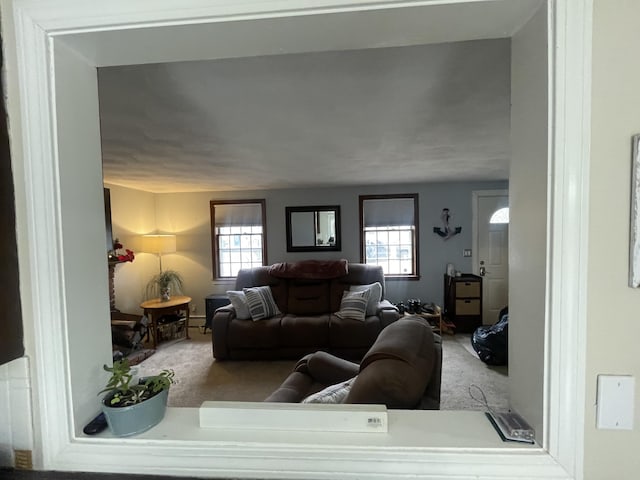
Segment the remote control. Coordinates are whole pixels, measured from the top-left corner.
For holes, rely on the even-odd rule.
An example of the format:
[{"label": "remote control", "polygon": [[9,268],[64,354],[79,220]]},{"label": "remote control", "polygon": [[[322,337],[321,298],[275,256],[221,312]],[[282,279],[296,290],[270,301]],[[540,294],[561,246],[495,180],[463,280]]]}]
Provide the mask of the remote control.
[{"label": "remote control", "polygon": [[90,422],[84,427],[83,432],[87,435],[94,435],[99,433],[106,429],[108,425],[105,417],[104,413],[100,413]]},{"label": "remote control", "polygon": [[513,411],[509,412],[487,412],[485,413],[501,437],[505,441],[512,441],[528,443],[534,443],[534,431],[520,415]]}]

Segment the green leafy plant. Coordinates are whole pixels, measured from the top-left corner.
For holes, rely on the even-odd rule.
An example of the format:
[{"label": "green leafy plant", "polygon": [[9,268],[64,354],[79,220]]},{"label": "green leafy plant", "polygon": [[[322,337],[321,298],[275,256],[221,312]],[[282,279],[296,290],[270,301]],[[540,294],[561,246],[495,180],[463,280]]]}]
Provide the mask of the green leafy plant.
[{"label": "green leafy plant", "polygon": [[147,299],[159,297],[164,289],[169,289],[171,293],[180,294],[183,292],[183,278],[179,273],[173,270],[165,270],[151,278],[146,287],[145,295]]},{"label": "green leafy plant", "polygon": [[111,376],[105,387],[100,393],[110,392],[105,398],[105,404],[112,407],[123,407],[137,404],[151,398],[162,391],[167,389],[175,382],[174,378],[175,374],[173,370],[163,370],[160,374],[143,378],[136,384],[130,385],[133,377],[129,363],[127,359],[114,362],[112,367],[104,365],[104,370],[111,373]]}]

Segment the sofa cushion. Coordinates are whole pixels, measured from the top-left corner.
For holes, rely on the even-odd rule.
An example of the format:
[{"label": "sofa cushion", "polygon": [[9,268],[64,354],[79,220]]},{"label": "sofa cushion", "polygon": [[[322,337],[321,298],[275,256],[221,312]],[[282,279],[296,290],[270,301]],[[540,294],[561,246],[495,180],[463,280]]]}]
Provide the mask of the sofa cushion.
[{"label": "sofa cushion", "polygon": [[328,314],[330,312],[329,293],[329,283],[325,280],[289,280],[289,286],[287,312],[288,314],[307,315]]},{"label": "sofa cushion", "polygon": [[245,288],[259,286],[267,286],[271,287],[271,292],[281,312],[286,312],[287,304],[288,281],[271,276],[268,272],[270,267],[266,266],[248,268],[239,270],[236,280],[235,289],[237,291]]},{"label": "sofa cushion", "polygon": [[370,293],[366,308],[366,316],[376,315],[379,302],[382,300],[382,286],[379,282],[375,282],[367,285],[353,285],[350,287],[350,291],[358,291],[369,290]]},{"label": "sofa cushion", "polygon": [[[256,322],[251,322],[234,319],[228,324],[227,341],[228,345],[232,348],[250,349],[279,348],[279,337],[281,316],[276,316]],[[215,331],[211,333],[215,336]]]},{"label": "sofa cushion", "polygon": [[370,296],[370,290],[363,290],[361,291],[347,291],[343,292],[342,300],[341,302],[339,311],[335,312],[336,316],[342,319],[351,319],[363,321],[365,320],[367,303]]},{"label": "sofa cushion", "polygon": [[281,320],[280,340],[281,346],[290,346],[315,347],[319,348],[328,345],[329,337],[329,314],[313,316],[289,315],[284,315]]},{"label": "sofa cushion", "polygon": [[231,303],[235,310],[236,314],[236,318],[242,320],[246,320],[251,319],[251,316],[246,296],[243,291],[227,291],[226,293]]},{"label": "sofa cushion", "polygon": [[270,286],[260,286],[256,287],[244,288],[243,291],[247,299],[250,314],[252,319],[256,321],[271,317],[281,313],[273,297]]},{"label": "sofa cushion", "polygon": [[343,291],[348,290],[353,285],[367,285],[375,282],[379,282],[383,289],[383,297],[385,293],[384,275],[382,267],[377,265],[359,264],[349,264],[349,273],[345,276],[331,280],[331,290],[330,294],[331,300],[331,307],[330,311],[334,312],[338,310],[341,300]]},{"label": "sofa cushion", "polygon": [[337,348],[363,348],[367,349],[374,343],[382,328],[378,317],[374,316],[370,316],[365,318],[364,322],[352,319],[343,319],[331,314],[329,329],[329,344],[332,349]]}]

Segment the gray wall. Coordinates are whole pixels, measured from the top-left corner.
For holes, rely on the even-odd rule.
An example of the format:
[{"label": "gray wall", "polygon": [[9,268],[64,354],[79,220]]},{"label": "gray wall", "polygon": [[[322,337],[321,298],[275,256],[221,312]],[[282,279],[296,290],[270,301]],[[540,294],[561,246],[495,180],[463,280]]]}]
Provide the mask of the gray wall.
[{"label": "gray wall", "polygon": [[[156,230],[165,233],[176,233],[178,237],[178,252],[163,257],[163,267],[179,270],[185,277],[188,293],[194,300],[195,314],[204,313],[204,296],[214,293],[222,293],[233,286],[229,282],[212,280],[209,200],[229,199],[266,198],[267,211],[268,263],[316,258],[323,259],[345,258],[353,263],[359,261],[359,195],[370,194],[419,193],[420,281],[388,280],[386,297],[394,302],[416,297],[424,301],[443,302],[443,276],[447,263],[451,262],[462,272],[471,272],[471,258],[463,258],[463,249],[472,247],[472,228],[471,191],[476,190],[501,189],[508,187],[507,181],[490,182],[475,182],[389,185],[385,186],[360,186],[319,189],[296,189],[241,192],[211,192],[160,194],[154,194]],[[286,253],[285,206],[336,204],[341,206],[342,252]],[[132,264],[128,264],[116,274],[116,305],[123,311],[133,312],[141,301],[142,283],[133,289],[129,280],[138,266],[142,268],[146,259],[141,253]],[[462,233],[445,241],[433,232],[433,227],[441,226],[440,214],[444,207],[449,208],[452,216],[450,223],[453,227],[462,226]],[[125,194],[128,189],[120,187],[111,189],[114,235],[119,235],[118,226],[124,224],[125,205],[118,201],[118,196]],[[127,244],[135,245],[135,240],[120,235]],[[136,233],[149,233],[148,227]],[[127,283],[127,289],[117,287]],[[129,233],[137,229],[129,226]]]}]

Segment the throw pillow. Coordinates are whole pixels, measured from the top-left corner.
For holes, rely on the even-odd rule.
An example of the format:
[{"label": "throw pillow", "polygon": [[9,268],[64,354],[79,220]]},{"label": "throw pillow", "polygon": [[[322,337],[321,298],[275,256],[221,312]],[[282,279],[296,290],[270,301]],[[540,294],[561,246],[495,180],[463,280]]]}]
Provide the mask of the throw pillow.
[{"label": "throw pillow", "polygon": [[242,320],[246,320],[251,319],[251,315],[249,309],[247,299],[243,291],[227,291],[226,293],[230,301],[236,312],[236,318]]},{"label": "throw pillow", "polygon": [[277,315],[281,313],[278,308],[269,286],[260,286],[258,287],[244,288],[243,291],[247,299],[249,310],[252,320],[257,321]]},{"label": "throw pillow", "polygon": [[366,309],[366,315],[369,316],[376,315],[378,303],[382,300],[382,286],[379,282],[375,282],[367,285],[354,285],[350,287],[350,291],[358,291],[369,290],[370,294]]},{"label": "throw pillow", "polygon": [[364,290],[362,291],[344,291],[341,302],[340,309],[335,315],[343,319],[353,319],[361,321],[364,321],[366,317],[366,307],[370,294],[370,290]]},{"label": "throw pillow", "polygon": [[334,404],[343,403],[349,392],[351,387],[351,383],[355,377],[346,381],[333,385],[331,385],[316,393],[310,395],[303,399],[301,403],[315,403]]}]

